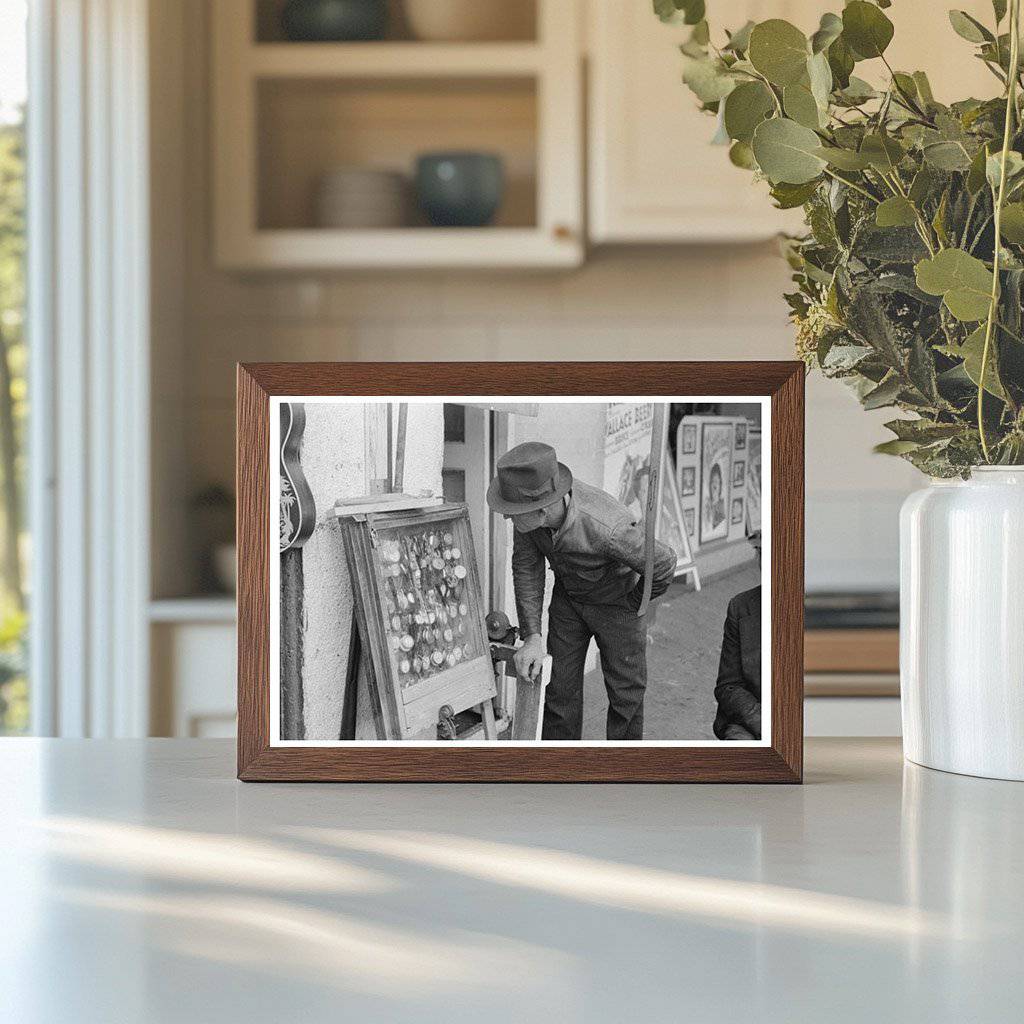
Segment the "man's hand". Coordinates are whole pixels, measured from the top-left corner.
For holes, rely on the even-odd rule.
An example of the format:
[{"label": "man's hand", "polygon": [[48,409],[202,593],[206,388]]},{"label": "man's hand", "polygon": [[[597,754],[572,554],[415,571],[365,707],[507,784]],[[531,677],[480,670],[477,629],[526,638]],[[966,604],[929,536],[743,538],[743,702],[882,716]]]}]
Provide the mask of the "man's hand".
[{"label": "man's hand", "polygon": [[544,656],[544,648],[540,634],[533,634],[526,638],[522,646],[516,650],[513,660],[517,674],[528,679],[532,680],[540,675]]}]

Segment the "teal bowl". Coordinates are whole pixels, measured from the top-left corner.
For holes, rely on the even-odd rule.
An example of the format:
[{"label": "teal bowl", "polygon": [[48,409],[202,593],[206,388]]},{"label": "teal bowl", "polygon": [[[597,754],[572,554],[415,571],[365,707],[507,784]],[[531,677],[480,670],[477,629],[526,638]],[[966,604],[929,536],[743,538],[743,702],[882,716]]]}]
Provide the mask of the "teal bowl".
[{"label": "teal bowl", "polygon": [[415,180],[418,202],[432,225],[440,227],[481,227],[491,223],[501,203],[504,193],[505,181],[503,160],[498,155],[479,152],[440,152],[424,154],[417,159]]},{"label": "teal bowl", "polygon": [[281,13],[281,22],[285,37],[292,41],[313,42],[368,41],[382,39],[387,27],[387,0],[288,0]]}]

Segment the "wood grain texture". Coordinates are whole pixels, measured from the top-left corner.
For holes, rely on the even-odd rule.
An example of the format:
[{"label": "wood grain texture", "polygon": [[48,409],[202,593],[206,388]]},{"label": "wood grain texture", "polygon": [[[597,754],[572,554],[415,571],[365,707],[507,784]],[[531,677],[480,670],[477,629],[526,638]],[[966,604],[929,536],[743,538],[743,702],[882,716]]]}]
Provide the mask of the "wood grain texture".
[{"label": "wood grain texture", "polygon": [[[804,368],[800,362],[650,362],[622,363],[362,363],[242,364],[238,372],[239,717],[238,774],[245,781],[452,781],[792,783],[802,781],[803,651]],[[336,748],[310,747],[269,747],[269,422],[269,396],[365,395],[369,396],[448,395],[454,392],[478,395],[685,395],[771,396],[772,413],[772,743],[766,748],[639,746],[511,747],[501,743],[412,748],[399,742],[381,747]]]}]

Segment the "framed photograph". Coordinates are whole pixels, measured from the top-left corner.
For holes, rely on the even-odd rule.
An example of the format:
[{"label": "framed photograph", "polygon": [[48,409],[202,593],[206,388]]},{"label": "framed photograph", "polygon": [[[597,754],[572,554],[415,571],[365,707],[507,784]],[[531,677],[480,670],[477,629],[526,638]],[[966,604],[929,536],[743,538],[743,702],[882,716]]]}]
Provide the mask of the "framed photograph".
[{"label": "framed photograph", "polygon": [[761,438],[760,431],[751,431],[747,478],[747,525],[748,533],[758,533],[761,528],[760,496],[761,492]]},{"label": "framed photograph", "polygon": [[731,467],[734,426],[731,422],[705,422],[701,423],[701,444],[700,541],[702,545],[727,537],[729,524],[728,513],[728,493],[731,476]]},{"label": "framed photograph", "polygon": [[[238,367],[238,775],[243,781],[470,781],[799,782],[802,774],[803,516],[803,366],[798,362],[646,363],[243,364]],[[729,499],[734,467],[735,422],[714,422],[715,409],[759,428],[762,547],[737,547],[728,574],[701,588],[701,551],[679,576],[680,553],[698,531],[725,537],[746,503]],[[709,413],[693,430],[695,507],[680,509],[666,426],[697,406]],[[606,653],[602,660],[589,654],[594,637]]]},{"label": "framed photograph", "polygon": [[697,453],[697,428],[695,424],[686,424],[682,426],[681,443],[681,451],[684,455]]},{"label": "framed photograph", "polygon": [[680,472],[681,497],[693,496],[696,492],[696,467],[683,467]]}]

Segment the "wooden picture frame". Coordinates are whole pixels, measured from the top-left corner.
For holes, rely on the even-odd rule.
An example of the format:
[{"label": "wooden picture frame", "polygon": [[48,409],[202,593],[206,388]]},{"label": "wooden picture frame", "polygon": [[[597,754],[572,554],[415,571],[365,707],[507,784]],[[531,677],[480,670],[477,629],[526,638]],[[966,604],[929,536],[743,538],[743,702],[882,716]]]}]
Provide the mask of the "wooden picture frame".
[{"label": "wooden picture frame", "polygon": [[[705,782],[792,783],[802,781],[803,662],[804,366],[797,361],[751,362],[526,363],[301,363],[239,364],[237,378],[238,703],[238,777],[245,781],[462,781]],[[771,634],[764,646],[770,653],[770,735],[762,745],[663,745],[656,741],[630,745],[564,744],[527,746],[477,743],[421,746],[392,743],[363,746],[271,745],[271,642],[270,558],[279,556],[271,518],[271,398],[293,396],[365,396],[368,400],[398,396],[450,396],[454,390],[472,396],[656,396],[660,402],[693,395],[758,398],[770,409],[770,433],[766,429],[762,444],[770,462],[770,538],[765,555],[770,571]]]}]

